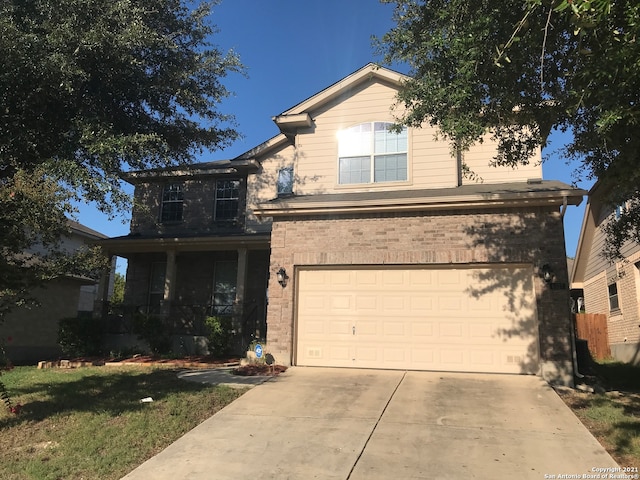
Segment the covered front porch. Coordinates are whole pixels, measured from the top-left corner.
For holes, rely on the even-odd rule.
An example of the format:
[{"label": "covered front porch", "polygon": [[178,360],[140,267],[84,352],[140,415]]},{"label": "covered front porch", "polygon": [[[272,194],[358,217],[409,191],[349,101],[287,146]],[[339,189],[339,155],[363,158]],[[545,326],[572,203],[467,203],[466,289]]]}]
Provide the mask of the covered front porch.
[{"label": "covered front porch", "polygon": [[107,348],[118,349],[141,347],[136,330],[136,319],[143,315],[161,321],[162,329],[172,337],[172,352],[184,355],[206,354],[207,317],[224,317],[231,321],[232,337],[229,352],[242,355],[252,342],[266,340],[266,315],[269,266],[269,234],[178,238],[144,238],[131,236],[109,239],[101,244],[109,256],[116,255],[128,259],[123,305],[115,306],[108,301],[108,288],[105,284],[101,289],[98,310],[103,323]]}]

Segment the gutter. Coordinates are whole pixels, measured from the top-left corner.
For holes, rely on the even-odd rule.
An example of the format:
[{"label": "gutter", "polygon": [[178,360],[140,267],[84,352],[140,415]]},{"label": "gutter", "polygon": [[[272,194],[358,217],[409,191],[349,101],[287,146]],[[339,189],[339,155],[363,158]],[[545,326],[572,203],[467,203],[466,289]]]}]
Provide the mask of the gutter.
[{"label": "gutter", "polygon": [[[546,206],[559,204],[557,197],[553,196],[537,197],[502,197],[487,198],[477,197],[460,201],[445,197],[441,197],[434,201],[427,201],[419,199],[395,199],[384,202],[378,199],[353,202],[343,200],[337,201],[311,202],[307,203],[297,202],[289,204],[283,203],[276,205],[262,204],[253,210],[256,215],[275,216],[310,215],[380,212],[390,211],[395,212],[455,210],[486,208],[502,208]],[[568,197],[563,195],[563,213],[568,205]]]}]

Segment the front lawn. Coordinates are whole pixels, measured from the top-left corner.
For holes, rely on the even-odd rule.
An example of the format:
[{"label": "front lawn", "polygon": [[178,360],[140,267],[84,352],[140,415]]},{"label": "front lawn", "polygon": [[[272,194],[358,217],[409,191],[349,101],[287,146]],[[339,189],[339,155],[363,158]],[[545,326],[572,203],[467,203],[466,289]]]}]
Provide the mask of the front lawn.
[{"label": "front lawn", "polygon": [[[14,405],[20,403],[23,407],[17,416],[0,406],[0,479],[118,479],[163,449],[185,433],[231,402],[246,391],[222,386],[203,385],[178,379],[174,371],[165,369],[100,367],[69,369],[47,369],[39,370],[34,367],[19,367],[3,373],[0,379],[6,386]],[[153,402],[139,401],[150,396]]]},{"label": "front lawn", "polygon": [[594,377],[606,391],[602,393],[585,393],[577,391],[559,391],[561,397],[583,423],[606,449],[621,467],[640,467],[640,367],[617,363],[599,363],[594,366]]}]

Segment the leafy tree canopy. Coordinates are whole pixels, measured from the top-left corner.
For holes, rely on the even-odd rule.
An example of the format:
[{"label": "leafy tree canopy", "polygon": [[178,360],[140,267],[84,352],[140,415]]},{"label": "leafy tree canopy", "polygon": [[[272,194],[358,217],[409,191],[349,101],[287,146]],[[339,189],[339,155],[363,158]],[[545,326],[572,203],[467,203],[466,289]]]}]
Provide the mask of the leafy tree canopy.
[{"label": "leafy tree canopy", "polygon": [[596,179],[606,184],[607,200],[611,205],[627,204],[622,220],[609,227],[607,253],[610,259],[620,255],[620,247],[628,240],[640,242],[640,4],[635,0],[503,0],[382,0],[395,5],[394,18],[395,26],[375,43],[386,62],[408,63],[411,76],[398,96],[398,102],[407,109],[398,122],[416,127],[426,122],[438,127],[455,149],[466,149],[490,132],[499,144],[495,165],[515,165],[526,162],[539,147],[544,146],[551,131],[555,129],[572,132],[572,140],[561,153],[567,161],[577,161],[576,178]]},{"label": "leafy tree canopy", "polygon": [[27,262],[20,253],[36,244],[44,244],[54,253],[61,234],[67,233],[65,218],[73,212],[71,200],[95,201],[102,211],[113,215],[129,207],[129,200],[120,187],[119,175],[125,170],[161,167],[191,161],[198,152],[226,146],[238,137],[233,118],[219,112],[219,103],[230,94],[221,81],[230,72],[243,72],[243,68],[234,52],[223,52],[210,42],[215,29],[209,22],[210,11],[216,2],[191,5],[183,0],[7,0],[0,3],[0,206],[2,269],[0,276],[0,303],[8,298],[22,298],[21,291],[36,280],[55,275],[55,268],[46,274],[33,268],[36,263],[42,267],[49,261],[43,257],[40,262]]}]

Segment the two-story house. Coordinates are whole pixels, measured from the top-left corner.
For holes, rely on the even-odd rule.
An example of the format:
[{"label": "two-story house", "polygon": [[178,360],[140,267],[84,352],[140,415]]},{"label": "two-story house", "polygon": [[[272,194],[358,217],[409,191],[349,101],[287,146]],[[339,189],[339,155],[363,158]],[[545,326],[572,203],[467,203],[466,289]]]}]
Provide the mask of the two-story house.
[{"label": "two-story house", "polygon": [[265,322],[270,230],[269,224],[247,214],[247,202],[251,195],[247,190],[248,178],[254,176],[261,166],[253,160],[211,162],[159,170],[131,172],[123,178],[135,186],[130,235],[103,241],[103,246],[111,255],[116,254],[128,258],[125,292],[125,324],[109,325],[110,333],[131,333],[131,316],[138,312],[166,317],[173,323],[171,330],[190,353],[200,353],[202,343],[197,340],[205,333],[203,320],[207,316],[232,316],[237,334],[235,349],[246,346],[254,338],[264,338],[266,331]]},{"label": "two-story house", "polygon": [[[8,359],[15,364],[34,364],[39,361],[58,358],[62,353],[58,340],[59,321],[66,318],[91,317],[98,294],[98,280],[69,273],[48,280],[30,290],[29,295],[37,302],[33,305],[15,308],[4,316],[0,324],[0,347],[4,348]],[[60,239],[60,251],[72,254],[94,245],[107,237],[103,234],[72,220],[68,220],[69,233]],[[51,253],[49,248],[41,244],[35,244],[25,254],[47,255]],[[102,279],[106,296],[112,291],[114,268]]]},{"label": "two-story house", "polygon": [[620,361],[640,364],[640,244],[633,241],[626,242],[621,249],[622,258],[612,261],[603,256],[606,235],[603,229],[608,223],[618,221],[621,211],[626,205],[611,206],[605,201],[608,185],[598,181],[590,191],[580,234],[576,256],[571,274],[572,287],[583,291],[585,312],[603,314],[607,316],[608,341],[614,358]]},{"label": "two-story house", "polygon": [[[129,257],[126,299],[173,315],[180,305],[201,303],[214,308],[236,308],[239,330],[255,323],[246,319],[247,302],[269,300],[266,316],[266,347],[279,363],[295,365],[542,374],[548,380],[572,382],[573,354],[562,214],[568,206],[580,204],[584,192],[556,181],[543,181],[539,156],[517,169],[490,166],[496,144],[489,139],[465,153],[453,153],[432,127],[391,129],[395,116],[391,108],[404,77],[399,73],[370,64],[273,118],[281,133],[235,159],[152,172],[134,172],[126,178],[137,186],[131,235],[106,242],[111,251]],[[462,174],[468,168],[479,177],[472,180]]]}]

